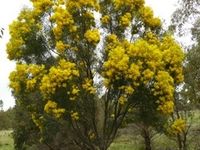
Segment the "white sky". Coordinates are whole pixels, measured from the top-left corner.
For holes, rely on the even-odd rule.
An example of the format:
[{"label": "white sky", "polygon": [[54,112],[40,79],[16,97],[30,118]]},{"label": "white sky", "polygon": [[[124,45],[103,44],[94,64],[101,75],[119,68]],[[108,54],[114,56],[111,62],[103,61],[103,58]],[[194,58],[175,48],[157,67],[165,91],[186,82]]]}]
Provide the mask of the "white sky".
[{"label": "white sky", "polygon": [[[0,27],[2,27],[5,29],[4,34],[2,39],[0,39],[0,99],[2,99],[4,103],[4,110],[6,110],[10,107],[13,107],[15,104],[14,98],[11,96],[11,92],[8,86],[9,82],[8,77],[10,73],[15,67],[15,63],[10,61],[7,59],[6,50],[6,43],[7,43],[9,39],[9,35],[8,26],[18,15],[18,14],[23,7],[29,4],[29,0],[6,0],[1,2],[0,9]],[[146,4],[152,7],[156,16],[160,17],[162,20],[166,20],[167,26],[169,23],[170,17],[176,8],[177,0],[146,0]]]}]

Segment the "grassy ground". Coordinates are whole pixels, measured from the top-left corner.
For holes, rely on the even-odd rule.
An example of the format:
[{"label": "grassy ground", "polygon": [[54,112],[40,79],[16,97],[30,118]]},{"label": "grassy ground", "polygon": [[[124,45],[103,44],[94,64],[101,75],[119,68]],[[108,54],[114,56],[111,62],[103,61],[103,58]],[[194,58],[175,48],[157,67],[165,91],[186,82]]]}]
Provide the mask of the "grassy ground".
[{"label": "grassy ground", "polygon": [[[129,127],[122,129],[119,131],[119,135],[118,136],[111,146],[109,150],[142,150],[146,149],[144,147],[143,138],[139,135],[138,130],[138,129],[131,125]],[[171,140],[163,134],[156,134],[153,139],[152,146],[153,150],[169,150],[167,149],[172,150],[176,150],[176,143],[172,140]]]},{"label": "grassy ground", "polygon": [[8,130],[3,130],[5,131],[0,131],[0,150],[14,150],[13,143],[12,135],[12,131]]}]

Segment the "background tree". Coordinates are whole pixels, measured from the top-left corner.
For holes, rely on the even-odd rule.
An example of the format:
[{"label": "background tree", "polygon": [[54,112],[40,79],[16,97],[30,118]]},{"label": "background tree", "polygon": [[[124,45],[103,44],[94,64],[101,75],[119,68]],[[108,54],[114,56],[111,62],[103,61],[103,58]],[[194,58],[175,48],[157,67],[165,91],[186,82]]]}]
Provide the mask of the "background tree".
[{"label": "background tree", "polygon": [[200,102],[200,91],[199,93],[200,77],[199,79],[200,71],[199,65],[200,63],[199,59],[200,57],[200,50],[199,46],[200,38],[198,32],[199,34],[199,25],[200,27],[199,20],[200,22],[199,18],[194,25],[194,26],[192,29],[192,34],[193,38],[196,42],[198,44],[193,45],[191,49],[189,51],[188,49],[187,57],[187,61],[185,67],[185,87],[186,89],[188,94],[190,94],[190,101],[193,102]]},{"label": "background tree", "polygon": [[3,34],[4,28],[0,28],[0,38],[2,38]]},{"label": "background tree", "polygon": [[0,111],[0,130],[8,130],[12,129],[15,121],[14,120],[14,109],[11,108],[5,111]]},{"label": "background tree", "polygon": [[[176,105],[175,110],[174,117],[184,119],[186,124],[186,128],[182,133],[178,134],[177,133],[177,138],[179,145],[179,149],[188,149],[189,143],[189,142],[194,141],[195,138],[199,138],[196,136],[198,133],[198,128],[200,127],[194,127],[195,125],[195,121],[191,119],[193,115],[198,113],[197,109],[199,104],[199,87],[200,83],[199,76],[199,62],[200,64],[199,57],[199,39],[200,41],[199,34],[199,20],[200,8],[199,10],[200,1],[198,0],[191,1],[189,0],[181,0],[180,2],[179,0],[180,7],[176,10],[172,19],[173,23],[179,30],[179,35],[191,33],[192,35],[191,44],[193,40],[194,44],[190,46],[192,47],[187,48],[186,60],[184,64],[184,82],[183,86],[180,92],[180,87],[179,90],[178,95],[180,95],[176,97]],[[186,29],[188,23],[192,24],[192,28],[189,28],[189,32],[186,32],[185,27]]]},{"label": "background tree", "polygon": [[179,6],[176,11],[175,11],[173,15],[172,20],[173,25],[174,25],[179,28],[179,33],[185,34],[183,33],[186,32],[182,29],[184,29],[183,26],[189,22],[190,24],[196,22],[197,18],[199,18],[200,11],[199,9],[200,1],[198,0],[180,0],[179,2]]},{"label": "background tree", "polygon": [[[151,109],[158,111],[160,115],[167,116],[173,112],[173,100],[174,86],[182,82],[183,78],[182,73],[182,63],[184,55],[180,47],[170,35],[163,35],[161,31],[161,23],[159,19],[154,17],[152,11],[142,0],[134,1],[105,0],[100,1],[92,0],[85,1],[81,0],[76,1],[70,0],[66,1],[60,0],[56,1],[46,0],[40,0],[36,1],[32,0],[33,8],[22,10],[17,20],[10,25],[10,30],[11,38],[7,46],[7,51],[9,59],[18,61],[16,70],[11,73],[10,78],[10,86],[17,101],[17,105],[23,110],[27,111],[27,118],[31,118],[40,132],[36,131],[37,135],[42,137],[41,140],[49,149],[56,149],[56,145],[52,143],[55,138],[51,135],[56,135],[58,129],[62,129],[66,125],[69,130],[64,131],[75,134],[69,139],[82,149],[95,150],[106,150],[111,144],[129,109],[130,108],[145,108],[146,103],[140,101],[148,101],[151,105]],[[148,150],[152,149],[147,147]]]},{"label": "background tree", "polygon": [[0,100],[0,111],[3,111],[3,100]]}]

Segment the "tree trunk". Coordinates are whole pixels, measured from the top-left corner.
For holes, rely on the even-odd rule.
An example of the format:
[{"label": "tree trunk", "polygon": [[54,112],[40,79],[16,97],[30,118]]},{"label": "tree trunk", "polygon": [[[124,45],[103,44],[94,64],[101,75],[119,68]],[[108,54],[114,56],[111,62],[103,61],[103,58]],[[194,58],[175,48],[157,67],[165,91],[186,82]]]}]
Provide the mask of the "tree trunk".
[{"label": "tree trunk", "polygon": [[182,144],[181,135],[179,134],[177,134],[177,140],[179,148],[179,150],[183,150],[183,148]]},{"label": "tree trunk", "polygon": [[143,129],[143,136],[145,144],[145,150],[151,150],[152,149],[151,146],[151,140],[149,132],[148,127],[146,128],[145,126]]},{"label": "tree trunk", "polygon": [[145,139],[145,150],[151,150],[151,140],[149,136],[146,136]]},{"label": "tree trunk", "polygon": [[187,143],[186,145],[187,138],[187,134],[184,133],[183,146],[183,150],[187,150]]}]

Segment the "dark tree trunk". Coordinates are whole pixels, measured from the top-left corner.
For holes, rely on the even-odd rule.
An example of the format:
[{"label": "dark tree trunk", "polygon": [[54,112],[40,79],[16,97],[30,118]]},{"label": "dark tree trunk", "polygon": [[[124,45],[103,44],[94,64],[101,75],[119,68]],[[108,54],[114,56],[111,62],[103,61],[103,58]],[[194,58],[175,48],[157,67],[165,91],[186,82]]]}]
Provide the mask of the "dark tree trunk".
[{"label": "dark tree trunk", "polygon": [[184,134],[183,145],[183,150],[187,150],[187,143],[186,145],[187,138],[187,134]]},{"label": "dark tree trunk", "polygon": [[177,140],[179,148],[179,150],[182,150],[183,148],[182,144],[181,135],[179,134],[177,134]]},{"label": "dark tree trunk", "polygon": [[150,134],[148,128],[149,127],[145,127],[142,129],[143,131],[142,130],[143,134],[142,134],[144,139],[145,149],[146,150],[151,150],[152,149],[151,146],[151,139]]},{"label": "dark tree trunk", "polygon": [[146,136],[145,139],[145,150],[151,150],[151,140],[149,136]]}]

